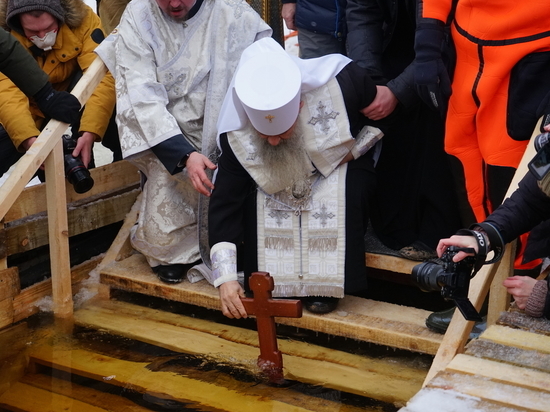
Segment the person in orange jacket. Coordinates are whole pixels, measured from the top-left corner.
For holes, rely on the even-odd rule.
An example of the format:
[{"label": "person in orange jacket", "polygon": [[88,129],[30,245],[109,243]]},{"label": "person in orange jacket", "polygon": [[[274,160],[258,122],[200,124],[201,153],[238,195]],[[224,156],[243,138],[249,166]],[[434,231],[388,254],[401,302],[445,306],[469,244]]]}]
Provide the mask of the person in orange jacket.
[{"label": "person in orange jacket", "polygon": [[[468,200],[477,221],[482,221],[501,204],[539,117],[549,112],[547,107],[550,88],[550,11],[545,0],[522,2],[511,0],[466,1],[462,0],[419,0],[419,18],[415,41],[416,62],[415,79],[419,93],[426,102],[446,115],[445,150],[459,160],[463,169]],[[441,49],[446,40],[445,27],[449,25],[456,52],[456,63],[452,84],[441,60]],[[447,109],[446,100],[450,96]]]}]

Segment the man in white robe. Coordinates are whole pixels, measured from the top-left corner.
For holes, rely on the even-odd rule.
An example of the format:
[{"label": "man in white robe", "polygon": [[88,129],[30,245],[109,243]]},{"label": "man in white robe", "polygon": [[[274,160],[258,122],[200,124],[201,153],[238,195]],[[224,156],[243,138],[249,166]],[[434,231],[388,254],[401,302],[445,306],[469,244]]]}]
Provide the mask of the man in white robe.
[{"label": "man in white robe", "polygon": [[116,29],[96,51],[116,78],[117,100],[117,119],[123,156],[137,166],[146,179],[139,218],[131,233],[131,242],[134,248],[144,254],[153,270],[162,281],[173,283],[182,281],[188,269],[200,260],[198,215],[200,194],[208,197],[213,187],[207,173],[215,168],[215,148],[216,122],[223,98],[243,50],[257,39],[271,35],[271,29],[244,0],[133,0],[126,8]]},{"label": "man in white robe", "polygon": [[367,119],[360,111],[372,104],[377,94],[377,87],[365,71],[344,56],[335,54],[315,59],[302,60],[289,55],[272,39],[261,39],[245,50],[221,112],[219,126],[221,154],[209,207],[209,240],[211,245],[212,283],[219,289],[223,314],[232,318],[247,317],[240,298],[245,292],[238,282],[237,269],[243,270],[246,278],[256,270],[268,271],[276,284],[272,296],[302,297],[305,308],[314,313],[326,313],[335,309],[339,299],[346,293],[358,293],[366,289],[366,277],[364,240],[369,214],[368,204],[375,184],[374,163],[371,149],[382,135],[379,129],[366,125]]}]

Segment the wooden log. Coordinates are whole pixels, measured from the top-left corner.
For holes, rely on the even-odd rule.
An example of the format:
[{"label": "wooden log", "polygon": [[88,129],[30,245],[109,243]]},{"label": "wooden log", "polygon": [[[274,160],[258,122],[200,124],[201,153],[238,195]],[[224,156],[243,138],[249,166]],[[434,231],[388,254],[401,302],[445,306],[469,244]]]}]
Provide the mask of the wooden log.
[{"label": "wooden log", "polygon": [[[134,187],[139,183],[139,175],[136,168],[132,164],[127,161],[120,161],[89,170],[94,181],[94,185],[91,190],[82,194],[75,193],[71,185],[66,185],[66,203],[70,204],[74,202],[89,198],[93,198],[112,191],[119,191],[123,188]],[[40,184],[25,188],[17,200],[6,214],[5,218],[5,222],[9,222],[24,218],[28,216],[35,215],[46,211],[45,193],[46,189],[46,183]]]},{"label": "wooden log", "polygon": [[490,288],[487,321],[487,326],[495,325],[500,317],[501,312],[505,311],[510,306],[511,296],[507,293],[507,289],[502,284],[503,281],[513,273],[516,250],[516,241],[514,241],[506,246],[505,253],[496,272],[495,277],[492,282]]},{"label": "wooden log", "polygon": [[[121,194],[98,200],[92,203],[69,208],[68,217],[69,232],[70,236],[74,236],[86,232],[123,220],[129,210],[140,192],[137,188]],[[48,234],[48,220],[46,216],[37,217],[33,216],[30,218],[17,221],[18,224],[10,227],[6,229],[8,255],[25,252],[47,244],[49,243]]]},{"label": "wooden log", "polygon": [[0,301],[8,298],[12,298],[20,293],[20,283],[18,270],[15,266],[15,268],[11,268],[0,270]]},{"label": "wooden log", "polygon": [[[215,323],[198,319],[150,309],[120,302],[95,302],[85,308],[75,312],[75,321],[79,325],[107,331],[119,335],[176,351],[212,357],[220,361],[242,366],[257,373],[256,360],[258,353],[258,340],[255,331]],[[355,355],[300,342],[280,340],[279,347],[284,356],[285,370],[288,378],[312,384],[321,384],[327,387],[377,399],[387,402],[403,404],[420,388],[426,369],[401,366],[397,370],[392,362]]]}]

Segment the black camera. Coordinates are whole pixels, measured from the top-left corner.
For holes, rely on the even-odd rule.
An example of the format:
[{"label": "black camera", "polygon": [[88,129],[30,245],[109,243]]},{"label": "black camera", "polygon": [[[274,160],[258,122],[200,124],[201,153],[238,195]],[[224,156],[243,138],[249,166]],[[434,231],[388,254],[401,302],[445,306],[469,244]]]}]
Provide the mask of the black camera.
[{"label": "black camera", "polygon": [[440,259],[441,263],[433,262],[424,262],[413,267],[412,274],[413,281],[418,285],[420,289],[426,292],[440,290],[443,297],[447,300],[453,300],[465,319],[471,321],[481,321],[482,318],[468,298],[468,294],[470,282],[476,260],[474,256],[469,256],[458,262],[454,262],[453,258],[458,252],[463,251],[469,253],[474,249],[460,248],[450,245]]},{"label": "black camera", "polygon": [[63,144],[64,160],[65,174],[68,181],[73,185],[75,192],[80,193],[84,193],[90,190],[94,186],[94,181],[90,174],[89,170],[83,164],[80,158],[71,156],[76,146],[77,140],[68,134],[64,134],[62,137]]}]

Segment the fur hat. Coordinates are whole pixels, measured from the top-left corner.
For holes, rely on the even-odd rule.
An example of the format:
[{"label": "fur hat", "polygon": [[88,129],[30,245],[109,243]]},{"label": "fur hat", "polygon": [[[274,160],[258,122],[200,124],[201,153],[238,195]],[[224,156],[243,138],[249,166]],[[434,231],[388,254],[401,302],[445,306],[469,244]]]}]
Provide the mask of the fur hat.
[{"label": "fur hat", "polygon": [[60,25],[65,21],[65,11],[61,4],[61,0],[8,0],[7,3],[6,18],[6,22],[9,28],[22,34],[24,33],[20,22],[19,15],[28,12],[38,10],[42,10],[49,13],[59,21]]}]

